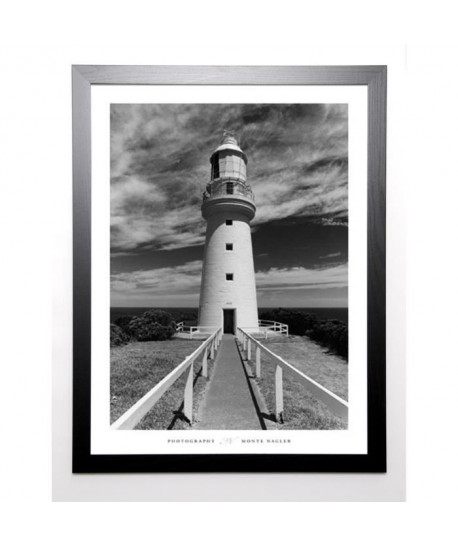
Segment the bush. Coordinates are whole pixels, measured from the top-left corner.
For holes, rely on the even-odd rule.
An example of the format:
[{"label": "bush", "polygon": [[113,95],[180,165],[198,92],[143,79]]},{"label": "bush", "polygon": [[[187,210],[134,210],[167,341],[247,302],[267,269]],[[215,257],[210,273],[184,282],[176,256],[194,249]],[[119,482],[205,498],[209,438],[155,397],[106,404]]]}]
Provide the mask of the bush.
[{"label": "bush", "polygon": [[129,334],[128,326],[134,317],[134,316],[130,315],[126,315],[118,318],[114,321],[114,324],[118,326],[125,332]]},{"label": "bush", "polygon": [[310,338],[327,347],[339,355],[348,360],[348,326],[340,321],[336,320],[331,321],[320,321],[315,328],[306,331],[306,333]]},{"label": "bush", "polygon": [[318,321],[315,315],[308,314],[304,314],[296,310],[279,308],[265,312],[260,315],[260,320],[265,320],[276,321],[287,324],[289,328],[289,333],[295,335],[304,335],[307,330],[314,328]]},{"label": "bush", "polygon": [[176,317],[176,321],[179,322],[183,322],[188,325],[191,326],[197,326],[198,316],[197,312],[179,312]]},{"label": "bush", "polygon": [[110,347],[114,347],[123,345],[128,343],[130,339],[129,335],[124,332],[121,327],[115,324],[110,324]]},{"label": "bush", "polygon": [[154,341],[171,339],[176,330],[176,325],[171,314],[161,310],[149,310],[140,316],[132,318],[127,327],[128,332],[139,341]]},{"label": "bush", "polygon": [[288,325],[290,334],[302,336],[305,335],[344,358],[348,360],[348,325],[338,320],[318,320],[316,316],[311,314],[305,314],[296,310],[279,308],[265,312],[260,315],[260,319],[282,322]]}]

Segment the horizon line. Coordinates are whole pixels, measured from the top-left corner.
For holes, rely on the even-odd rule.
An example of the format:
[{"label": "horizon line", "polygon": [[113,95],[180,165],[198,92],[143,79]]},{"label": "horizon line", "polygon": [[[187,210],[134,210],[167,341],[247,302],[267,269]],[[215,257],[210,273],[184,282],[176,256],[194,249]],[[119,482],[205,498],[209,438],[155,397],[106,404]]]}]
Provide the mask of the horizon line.
[{"label": "horizon line", "polygon": [[[282,308],[287,309],[304,308],[327,309],[348,309],[348,306],[258,306],[258,309],[269,308]],[[111,306],[110,304],[110,308],[147,308],[153,306],[138,306],[134,305],[128,306]],[[197,308],[200,306],[158,306],[163,307],[171,309],[190,308]]]}]

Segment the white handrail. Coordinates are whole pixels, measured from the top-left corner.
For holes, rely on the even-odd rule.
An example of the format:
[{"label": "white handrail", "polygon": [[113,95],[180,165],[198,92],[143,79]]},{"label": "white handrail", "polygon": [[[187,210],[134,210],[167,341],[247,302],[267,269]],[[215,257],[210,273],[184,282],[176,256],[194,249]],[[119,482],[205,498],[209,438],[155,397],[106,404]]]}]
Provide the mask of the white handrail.
[{"label": "white handrail", "polygon": [[286,324],[280,322],[268,320],[259,320],[258,325],[261,331],[265,331],[266,339],[268,331],[278,332],[287,336],[289,335],[289,326]]},{"label": "white handrail", "polygon": [[202,363],[202,373],[205,378],[208,374],[207,369],[207,357],[209,348],[212,358],[222,338],[222,329],[220,328],[215,332],[206,340],[189,356],[166,376],[119,418],[111,425],[111,429],[133,429],[140,421],[153,407],[167,390],[171,387],[186,370],[189,369],[184,398],[184,414],[189,421],[192,422],[192,396],[193,368],[194,362],[201,353],[204,352]]},{"label": "white handrail", "polygon": [[212,334],[218,329],[216,327],[196,326],[189,326],[184,324],[184,322],[180,322],[176,324],[176,333],[185,333],[189,334],[189,338],[192,339],[195,333]]},{"label": "white handrail", "polygon": [[298,381],[319,400],[328,406],[328,407],[334,414],[343,419],[348,420],[348,403],[320,384],[306,375],[302,372],[266,347],[257,340],[242,329],[237,327],[237,331],[240,333],[239,340],[243,343],[243,348],[247,350],[247,354],[248,360],[251,356],[251,343],[254,343],[256,347],[256,376],[261,377],[261,350],[265,352],[273,358],[277,364],[275,379],[276,407],[276,415],[278,420],[280,420],[283,412],[283,390],[282,371],[285,370],[294,375],[296,380]]}]

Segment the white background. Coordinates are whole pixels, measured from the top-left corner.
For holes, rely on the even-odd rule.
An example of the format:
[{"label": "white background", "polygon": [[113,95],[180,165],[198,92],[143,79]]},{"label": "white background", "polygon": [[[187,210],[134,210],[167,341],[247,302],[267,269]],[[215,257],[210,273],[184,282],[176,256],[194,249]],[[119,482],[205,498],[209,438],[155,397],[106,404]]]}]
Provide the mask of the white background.
[{"label": "white background", "polygon": [[[251,544],[273,545],[305,542],[324,545],[450,544],[454,534],[457,479],[456,411],[457,361],[456,356],[457,308],[456,209],[457,197],[457,48],[442,43],[457,32],[452,2],[329,2],[313,3],[285,1],[280,4],[232,1],[231,5],[197,1],[156,5],[152,2],[43,2],[17,2],[3,6],[1,27],[0,146],[2,288],[2,363],[0,495],[3,504],[0,537],[6,545],[133,545],[143,543],[214,545]],[[54,403],[58,409],[69,405],[68,376],[70,337],[70,235],[71,178],[70,63],[93,64],[389,64],[389,138],[388,338],[390,418],[390,472],[387,477],[353,477],[359,487],[348,485],[346,476],[258,476],[98,477],[96,482],[107,490],[104,499],[156,499],[299,500],[402,499],[404,351],[407,342],[407,503],[395,504],[215,504],[51,504],[51,312],[54,307],[54,358],[57,387]],[[53,458],[58,469],[68,456],[70,431],[60,432]],[[79,493],[82,499],[93,499],[94,478],[81,477]],[[62,480],[70,471],[64,462],[54,496],[63,499]],[[369,482],[376,495],[362,492]],[[405,304],[407,300],[408,324],[405,328]]]}]

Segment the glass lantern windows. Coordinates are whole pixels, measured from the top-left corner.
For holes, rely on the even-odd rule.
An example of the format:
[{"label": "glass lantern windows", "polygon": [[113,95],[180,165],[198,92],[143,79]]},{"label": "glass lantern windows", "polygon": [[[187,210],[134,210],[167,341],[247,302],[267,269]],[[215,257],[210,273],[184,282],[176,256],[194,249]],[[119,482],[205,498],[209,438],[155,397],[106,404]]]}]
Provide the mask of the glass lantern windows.
[{"label": "glass lantern windows", "polygon": [[231,178],[244,181],[246,180],[246,165],[242,156],[232,151],[223,150],[213,155],[212,160],[212,179],[225,178]]}]

